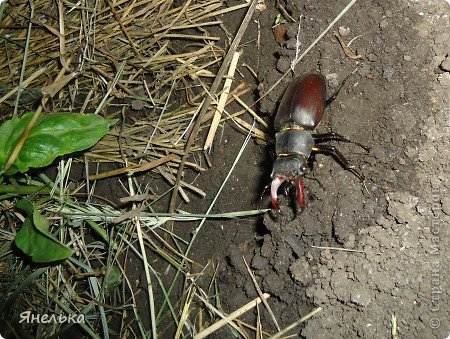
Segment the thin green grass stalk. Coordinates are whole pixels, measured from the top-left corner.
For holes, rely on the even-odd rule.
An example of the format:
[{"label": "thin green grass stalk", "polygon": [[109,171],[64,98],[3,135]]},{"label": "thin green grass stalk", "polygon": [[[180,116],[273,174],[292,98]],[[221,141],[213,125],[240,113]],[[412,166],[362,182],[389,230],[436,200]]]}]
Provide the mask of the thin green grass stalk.
[{"label": "thin green grass stalk", "polygon": [[180,321],[177,326],[176,332],[174,337],[175,339],[179,339],[182,334],[183,328],[185,326],[189,316],[189,309],[194,297],[196,288],[195,285],[191,285],[187,288],[186,295],[186,299],[182,309],[180,317]]},{"label": "thin green grass stalk", "polygon": [[151,324],[152,338],[157,339],[157,334],[155,314],[155,309],[154,296],[153,291],[152,282],[148,266],[149,266],[145,249],[145,246],[142,234],[142,230],[140,224],[139,218],[136,218],[136,225],[138,237],[139,244],[141,248],[144,267],[147,283],[147,288],[149,299],[150,318]]},{"label": "thin green grass stalk", "polygon": [[[189,279],[191,283],[184,292],[185,296],[186,294],[182,313],[181,311],[180,321],[177,325],[177,333],[180,334],[184,326],[188,329],[193,326],[189,322],[189,307],[192,302],[194,294],[197,295],[197,291],[205,295],[205,299],[207,297],[206,293],[198,287],[197,281],[202,277],[210,264],[209,261],[202,269],[199,273],[192,277],[186,279],[186,284]],[[191,336],[194,337],[194,330],[192,330]],[[177,334],[175,337],[177,338]]]},{"label": "thin green grass stalk", "polygon": [[168,234],[173,238],[177,240],[177,242],[180,242],[184,244],[184,245],[188,245],[188,241],[185,240],[176,234],[167,229],[168,228],[161,227],[160,230]]},{"label": "thin green grass stalk", "polygon": [[[236,218],[253,216],[266,213],[270,209],[262,209],[258,210],[252,210],[229,212],[214,214],[203,214],[179,213],[148,213],[142,212],[136,215],[145,223],[145,226],[155,228],[159,227],[164,223],[170,221],[183,221],[187,222],[205,219],[236,219]],[[81,208],[81,204],[78,208],[68,203],[58,209],[49,208],[50,211],[59,212],[76,220],[85,220],[110,222],[114,222],[114,219],[122,215],[123,213],[119,211],[110,211],[110,212],[98,210],[94,211],[90,211]]]},{"label": "thin green grass stalk", "polygon": [[[52,338],[63,338],[66,331],[73,326],[77,324],[73,323],[69,323],[64,326],[60,327],[57,332],[55,332],[52,336]],[[86,316],[94,307],[94,304],[89,304],[80,310],[79,314],[82,314]]]},{"label": "thin green grass stalk", "polygon": [[107,322],[105,310],[101,303],[105,301],[101,299],[101,294],[99,288],[100,282],[99,284],[99,279],[96,277],[89,277],[88,279],[94,294],[95,298],[99,303],[98,308],[99,310],[103,333],[103,338],[109,339],[109,333],[108,322]]},{"label": "thin green grass stalk", "polygon": [[[246,147],[251,138],[252,129],[251,129],[248,134],[241,147],[228,173],[210,205],[207,210],[204,217],[201,220],[199,224],[195,230],[194,229],[193,235],[185,252],[185,257],[187,257],[192,247],[197,235],[201,229],[208,216],[215,204],[227,182]],[[181,274],[181,270],[178,270],[175,275],[173,279],[172,283],[169,289],[169,293],[171,293],[177,282],[180,274]],[[158,314],[157,319],[159,319],[165,307],[165,302],[164,302]],[[181,267],[185,266],[185,259],[182,260]],[[253,121],[253,127],[256,124]]]},{"label": "thin green grass stalk", "polygon": [[[47,278],[46,280],[47,284],[45,288],[46,290],[47,304],[51,304],[50,303],[52,299],[56,298],[73,312],[69,314],[79,314],[88,315],[91,310],[95,307],[93,302],[87,305],[87,306],[80,310],[75,304],[73,300],[70,295],[66,296],[63,292],[60,297],[56,292],[50,295],[47,291],[49,291],[49,287],[57,287],[58,291],[58,282],[54,281],[51,277],[49,277],[47,272]],[[59,327],[57,332],[63,333],[64,331]],[[66,286],[69,282],[63,278],[63,281]],[[65,299],[70,305],[63,303],[62,299]],[[52,331],[56,333],[56,326],[54,331]],[[52,336],[57,337],[54,333]],[[73,292],[75,289],[73,287]],[[92,329],[94,328],[90,325]],[[68,285],[68,289],[70,288]]]},{"label": "thin green grass stalk", "polygon": [[47,186],[46,188],[44,185],[40,186],[30,185],[24,186],[26,185],[6,185],[2,184],[1,186],[0,184],[0,193],[4,194],[0,196],[0,200],[1,200],[12,197],[12,196],[27,195],[35,195],[33,194],[47,195],[51,192],[50,191]]},{"label": "thin green grass stalk", "polygon": [[99,225],[95,222],[95,221],[87,219],[86,222],[91,228],[94,232],[98,234],[102,239],[114,249],[118,248],[117,247],[117,243],[113,242],[114,243],[109,243],[109,239],[107,234],[105,230]]},{"label": "thin green grass stalk", "polygon": [[5,1],[1,3],[0,6],[0,21],[2,21],[4,17],[3,18],[4,12],[4,8],[5,10],[6,4],[7,2]]},{"label": "thin green grass stalk", "polygon": [[158,272],[155,271],[152,266],[149,266],[149,267],[152,271],[158,281],[160,287],[162,292],[163,292],[164,298],[167,302],[170,312],[174,321],[177,325],[178,327],[179,321],[178,316],[170,300],[170,296],[162,281],[159,276]]},{"label": "thin green grass stalk", "polygon": [[[160,247],[156,246],[158,245],[149,238],[151,237],[146,236],[146,239],[149,243],[148,247],[149,246],[154,247],[153,251],[160,255],[164,257],[167,257],[175,263],[174,267],[177,269],[180,269],[180,263],[174,258],[168,254],[161,248],[165,246]],[[178,251],[171,246],[170,246],[155,232],[152,234],[167,247],[172,251],[169,252],[175,252],[176,256],[180,257],[184,259],[190,263],[193,263],[191,262],[193,261],[188,258],[184,257],[184,255],[180,252],[182,251]],[[168,260],[169,264],[170,263],[172,262]]]},{"label": "thin green grass stalk", "polygon": [[[109,247],[108,245],[108,253],[106,262],[105,275],[102,280],[102,282],[100,288],[100,293],[99,298],[101,298],[101,300],[105,300],[106,277],[111,271],[115,260],[113,257],[113,250],[110,245]],[[109,338],[109,332],[108,323],[105,316],[105,320],[104,324],[107,326],[104,329],[108,334],[104,337]],[[111,230],[109,234],[109,242],[107,243],[114,243],[113,235],[113,231]]]},{"label": "thin green grass stalk", "polygon": [[[117,243],[113,242],[114,243],[109,243],[109,239],[106,231],[93,220],[87,218],[85,219],[86,223],[90,226],[92,230],[96,233],[109,245],[114,249],[118,248],[117,247]],[[39,176],[46,186],[47,192],[50,194],[52,191],[61,196],[60,191],[55,183],[48,178],[44,173],[39,173]],[[74,201],[67,197],[62,207],[59,207],[54,211],[59,213],[63,211],[66,206],[71,206],[80,210],[83,207],[79,204],[74,202]],[[47,188],[52,186],[52,189]],[[51,207],[46,209],[51,210]],[[83,209],[86,211],[88,209]]]},{"label": "thin green grass stalk", "polygon": [[3,238],[2,240],[2,244],[0,247],[0,260],[3,260],[3,257],[5,257],[9,254],[12,253],[12,249],[13,247],[15,234],[2,230],[0,232]]},{"label": "thin green grass stalk", "polygon": [[[154,252],[159,255],[172,266],[176,269],[181,269],[180,263],[174,260],[171,256],[166,254],[166,252],[156,249],[158,248],[151,247],[150,249]],[[142,254],[138,251],[130,241],[121,235],[120,236],[122,239],[129,247],[135,254],[139,259],[143,260]],[[180,253],[179,255],[184,259],[184,258]]]}]

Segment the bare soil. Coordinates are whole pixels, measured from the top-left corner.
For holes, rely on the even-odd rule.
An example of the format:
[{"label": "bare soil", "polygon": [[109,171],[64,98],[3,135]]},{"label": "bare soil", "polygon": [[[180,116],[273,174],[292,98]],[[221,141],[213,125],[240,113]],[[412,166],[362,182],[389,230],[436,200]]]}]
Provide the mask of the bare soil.
[{"label": "bare soil", "polygon": [[[328,33],[281,84],[261,100],[257,110],[271,124],[284,91],[292,77],[313,71],[322,73],[327,79],[328,94],[333,93],[341,81],[354,71],[334,102],[327,109],[317,132],[335,131],[372,148],[369,154],[353,144],[336,145],[366,178],[364,185],[330,158],[318,155],[313,171],[305,178],[307,209],[295,218],[290,197],[281,197],[282,213],[277,217],[269,213],[263,219],[208,222],[202,229],[192,253],[195,260],[203,264],[212,259],[219,262],[220,295],[226,311],[233,311],[258,295],[242,258],[250,265],[262,290],[271,294],[270,304],[281,329],[320,305],[322,311],[292,332],[303,338],[392,338],[392,316],[396,318],[397,331],[399,338],[446,338],[450,333],[448,295],[448,260],[450,201],[449,190],[450,76],[450,56],[449,3],[444,1],[403,1],[358,1],[333,29],[342,32],[343,38],[361,58],[356,60],[347,57],[333,35]],[[277,43],[271,29],[277,12],[272,2],[267,1],[267,9],[257,15],[244,36],[242,60],[257,71],[259,90],[248,102],[258,98],[277,81],[293,60],[298,23],[285,22],[287,41],[282,45]],[[215,212],[255,209],[264,186],[270,183],[273,145],[253,142],[246,150],[215,207]],[[208,193],[208,198],[189,206],[189,210],[205,211],[233,162],[244,138],[230,123],[225,126],[212,154],[213,168],[202,175],[200,187]],[[302,17],[301,33],[302,51],[310,44],[346,5],[347,1],[318,1],[281,1],[292,18]],[[222,18],[230,32],[239,27],[242,18],[235,14]],[[275,331],[273,323],[261,306],[264,330]],[[218,338],[227,338],[231,335],[224,330],[213,335]],[[253,81],[251,74],[241,67],[245,81]],[[266,194],[261,206],[269,206],[269,198]],[[189,233],[184,223],[178,231]],[[255,317],[256,312],[247,316],[248,321]],[[228,1],[230,6],[238,2]]]}]

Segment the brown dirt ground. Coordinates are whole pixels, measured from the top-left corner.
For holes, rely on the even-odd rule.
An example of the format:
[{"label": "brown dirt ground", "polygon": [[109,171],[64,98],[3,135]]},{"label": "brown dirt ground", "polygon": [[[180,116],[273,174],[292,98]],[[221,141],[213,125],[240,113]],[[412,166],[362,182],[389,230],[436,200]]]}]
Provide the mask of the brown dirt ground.
[{"label": "brown dirt ground", "polygon": [[[195,260],[204,263],[211,259],[219,261],[220,296],[226,310],[233,311],[257,295],[243,260],[249,263],[262,290],[271,294],[270,304],[281,329],[320,305],[323,310],[294,332],[300,337],[309,338],[391,337],[391,317],[396,316],[399,338],[446,338],[450,333],[448,295],[448,225],[450,212],[449,181],[450,86],[449,3],[444,1],[359,1],[338,23],[346,41],[356,38],[350,46],[364,57],[357,61],[347,58],[331,33],[324,37],[295,69],[295,76],[318,70],[327,77],[328,92],[332,93],[343,79],[358,67],[326,112],[317,132],[335,131],[372,148],[369,154],[351,144],[339,144],[339,148],[366,178],[365,187],[352,175],[328,157],[318,155],[314,170],[306,177],[307,209],[295,219],[288,198],[282,198],[282,215],[276,219],[268,213],[263,219],[205,223],[192,254]],[[297,23],[286,23],[288,42],[282,46],[276,43],[271,29],[277,10],[267,1],[268,9],[256,16],[243,39],[244,46],[241,60],[257,71],[260,95],[275,82],[293,59]],[[216,205],[215,211],[247,210],[257,207],[259,196],[270,179],[273,146],[256,142],[248,145],[230,180]],[[211,156],[214,166],[201,176],[201,187],[207,191],[208,198],[190,206],[188,210],[205,211],[229,169],[245,137],[228,123]],[[319,1],[286,1],[285,8],[295,18],[303,17],[301,36],[303,47],[308,46],[345,6],[348,1]],[[293,76],[291,75],[260,102],[259,111],[268,122],[272,121],[282,94]],[[238,27],[242,18],[235,14],[223,18],[232,33]],[[262,310],[264,330],[274,331],[273,322]],[[336,247],[358,250],[365,253],[316,248],[311,246]],[[244,77],[237,80],[250,81],[251,75],[241,66]],[[227,338],[231,334],[224,331],[214,334],[218,338]],[[262,206],[269,206],[269,200],[266,195]],[[255,314],[248,314],[246,319],[251,321]],[[262,45],[257,47],[258,34]],[[238,2],[228,1],[230,6]]]}]

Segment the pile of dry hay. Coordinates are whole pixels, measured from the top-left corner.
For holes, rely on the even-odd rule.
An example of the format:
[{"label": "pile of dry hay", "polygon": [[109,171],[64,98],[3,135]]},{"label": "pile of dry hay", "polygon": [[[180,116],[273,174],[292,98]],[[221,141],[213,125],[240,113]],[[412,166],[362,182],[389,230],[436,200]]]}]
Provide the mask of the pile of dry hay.
[{"label": "pile of dry hay", "polygon": [[[224,9],[220,0],[180,1],[166,0],[134,0],[110,1],[81,0],[75,3],[67,0],[53,0],[25,1],[20,0],[3,3],[0,12],[1,19],[0,36],[4,39],[0,56],[0,110],[4,117],[34,108],[46,97],[44,109],[48,111],[98,112],[110,116],[125,115],[126,109],[138,110],[134,123],[130,123],[129,117],[94,149],[87,153],[89,157],[101,162],[120,163],[119,170],[93,175],[90,179],[98,179],[119,174],[151,170],[163,176],[172,185],[186,147],[186,140],[193,122],[201,104],[207,94],[206,85],[215,75],[214,71],[220,65],[224,52],[214,44],[220,38],[208,35],[207,28],[223,25],[217,17],[221,14],[247,6],[246,4]],[[189,200],[184,187],[203,195],[201,190],[181,181],[179,191],[184,200]],[[200,165],[187,161],[183,165],[198,170],[203,170]],[[212,112],[201,121],[203,128],[212,117]],[[246,92],[248,88],[237,87],[234,93]],[[200,150],[199,146],[195,144],[188,151]]]}]

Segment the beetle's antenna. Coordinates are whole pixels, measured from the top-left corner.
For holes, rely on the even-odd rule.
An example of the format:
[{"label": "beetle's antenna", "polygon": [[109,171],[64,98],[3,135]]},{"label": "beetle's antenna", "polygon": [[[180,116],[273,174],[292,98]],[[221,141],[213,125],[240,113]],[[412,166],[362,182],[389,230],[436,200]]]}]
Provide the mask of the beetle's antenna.
[{"label": "beetle's antenna", "polygon": [[353,73],[353,72],[349,74],[348,74],[341,83],[337,89],[331,97],[327,99],[325,105],[328,106],[334,101],[342,88],[345,84],[349,78]]}]

